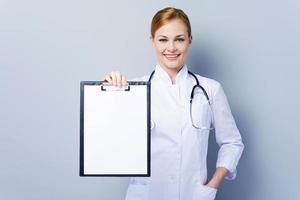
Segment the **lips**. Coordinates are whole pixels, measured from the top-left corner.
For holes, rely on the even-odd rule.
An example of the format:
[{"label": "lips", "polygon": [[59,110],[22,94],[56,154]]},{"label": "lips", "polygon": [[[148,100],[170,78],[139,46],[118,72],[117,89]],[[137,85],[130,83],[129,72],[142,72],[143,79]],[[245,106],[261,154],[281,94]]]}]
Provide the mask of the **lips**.
[{"label": "lips", "polygon": [[176,60],[180,55],[181,54],[162,54],[169,60]]}]

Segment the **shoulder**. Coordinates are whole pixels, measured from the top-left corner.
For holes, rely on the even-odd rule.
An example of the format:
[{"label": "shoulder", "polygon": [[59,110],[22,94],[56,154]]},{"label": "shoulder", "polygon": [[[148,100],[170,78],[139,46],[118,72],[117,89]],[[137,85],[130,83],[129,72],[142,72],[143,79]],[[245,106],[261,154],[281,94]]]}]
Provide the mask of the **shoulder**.
[{"label": "shoulder", "polygon": [[214,90],[219,88],[221,85],[221,83],[214,79],[202,76],[198,74],[195,74],[197,77],[199,81],[200,85],[206,88]]},{"label": "shoulder", "polygon": [[199,80],[199,84],[204,88],[210,97],[216,96],[215,95],[220,88],[222,87],[220,82],[218,82],[218,81],[211,78],[205,77],[198,74],[195,74],[198,80]]},{"label": "shoulder", "polygon": [[195,74],[197,77],[200,83],[201,85],[201,83],[206,86],[209,87],[219,87],[220,83],[216,80],[211,78],[205,77],[198,74]]}]

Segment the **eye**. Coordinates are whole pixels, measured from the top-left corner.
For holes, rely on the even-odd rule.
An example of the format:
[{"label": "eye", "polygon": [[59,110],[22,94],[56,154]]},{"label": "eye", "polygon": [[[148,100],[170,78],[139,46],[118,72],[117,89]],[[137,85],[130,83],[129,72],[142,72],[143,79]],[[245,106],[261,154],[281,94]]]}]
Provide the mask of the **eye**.
[{"label": "eye", "polygon": [[160,39],[157,41],[162,42],[167,42],[167,39]]},{"label": "eye", "polygon": [[186,41],[185,40],[184,38],[178,38],[177,41],[182,42]]}]

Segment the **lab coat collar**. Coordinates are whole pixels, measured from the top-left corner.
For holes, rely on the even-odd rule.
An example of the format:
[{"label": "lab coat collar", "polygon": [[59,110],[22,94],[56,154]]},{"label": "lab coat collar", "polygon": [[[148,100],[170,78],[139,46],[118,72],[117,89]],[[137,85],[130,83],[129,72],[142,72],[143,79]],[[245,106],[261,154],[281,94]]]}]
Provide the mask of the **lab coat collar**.
[{"label": "lab coat collar", "polygon": [[[167,72],[158,64],[157,64],[155,68],[155,73],[159,79],[159,80],[171,85],[172,85],[172,81]],[[176,77],[176,84],[180,84],[186,80],[188,72],[187,66],[185,64],[177,74]]]}]

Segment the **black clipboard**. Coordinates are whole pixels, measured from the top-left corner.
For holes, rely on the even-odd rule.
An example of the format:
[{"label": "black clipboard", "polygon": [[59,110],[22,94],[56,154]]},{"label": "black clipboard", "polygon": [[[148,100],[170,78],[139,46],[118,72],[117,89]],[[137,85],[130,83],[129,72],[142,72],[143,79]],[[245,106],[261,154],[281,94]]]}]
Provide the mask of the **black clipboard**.
[{"label": "black clipboard", "polygon": [[151,111],[150,104],[150,82],[140,81],[127,81],[128,85],[120,88],[108,85],[103,81],[80,81],[80,163],[79,176],[150,176],[150,140],[151,128],[150,115]]}]

